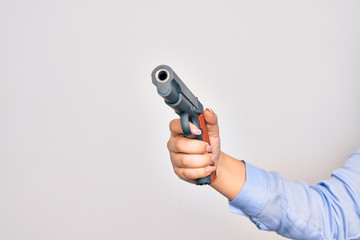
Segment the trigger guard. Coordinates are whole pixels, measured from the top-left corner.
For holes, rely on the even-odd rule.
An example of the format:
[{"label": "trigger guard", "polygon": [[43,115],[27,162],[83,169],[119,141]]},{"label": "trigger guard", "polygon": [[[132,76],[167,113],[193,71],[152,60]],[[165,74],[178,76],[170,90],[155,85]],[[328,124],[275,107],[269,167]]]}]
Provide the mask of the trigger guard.
[{"label": "trigger guard", "polygon": [[184,112],[180,114],[182,130],[183,130],[184,135],[188,136],[192,135],[189,122],[189,117],[188,113]]}]

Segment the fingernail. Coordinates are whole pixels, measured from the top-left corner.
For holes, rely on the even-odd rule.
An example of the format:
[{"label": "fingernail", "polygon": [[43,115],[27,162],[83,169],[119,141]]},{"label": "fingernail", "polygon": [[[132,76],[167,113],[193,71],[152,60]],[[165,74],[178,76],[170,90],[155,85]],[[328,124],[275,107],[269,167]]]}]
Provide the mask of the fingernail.
[{"label": "fingernail", "polygon": [[200,130],[195,126],[191,126],[191,132],[196,135],[200,135],[201,134],[201,130]]},{"label": "fingernail", "polygon": [[216,167],[214,166],[210,166],[206,168],[206,172],[209,173],[210,173],[216,170]]},{"label": "fingernail", "polygon": [[212,152],[212,148],[209,144],[206,149],[207,152]]},{"label": "fingernail", "polygon": [[208,109],[213,113],[214,113],[213,109],[211,108]]},{"label": "fingernail", "polygon": [[214,161],[216,160],[216,155],[212,155],[211,158],[211,164],[215,162]]}]

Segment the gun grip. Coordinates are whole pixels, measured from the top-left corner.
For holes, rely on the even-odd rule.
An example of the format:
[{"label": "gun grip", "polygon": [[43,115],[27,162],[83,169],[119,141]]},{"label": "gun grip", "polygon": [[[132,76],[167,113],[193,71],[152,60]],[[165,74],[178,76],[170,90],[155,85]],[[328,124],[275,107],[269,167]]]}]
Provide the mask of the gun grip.
[{"label": "gun grip", "polygon": [[[199,114],[198,120],[202,131],[201,140],[205,141],[206,142],[210,145],[210,140],[204,116],[202,113],[200,116]],[[216,170],[209,175],[203,178],[196,179],[195,182],[196,185],[204,185],[211,184],[216,178]],[[215,166],[214,162],[211,166]]]},{"label": "gun grip", "polygon": [[[210,141],[207,128],[206,125],[205,119],[203,114],[201,114],[197,117],[193,117],[191,118],[191,122],[199,128],[202,132],[202,134],[198,136],[194,136],[197,138],[196,139],[207,142],[210,146]],[[190,120],[188,112],[184,112],[180,114],[181,122],[182,129],[185,136],[189,137],[194,135],[191,132],[189,121]],[[203,178],[195,179],[194,181],[196,185],[208,185],[212,183],[216,178],[216,170],[209,175]],[[214,167],[214,163],[210,165]]]}]

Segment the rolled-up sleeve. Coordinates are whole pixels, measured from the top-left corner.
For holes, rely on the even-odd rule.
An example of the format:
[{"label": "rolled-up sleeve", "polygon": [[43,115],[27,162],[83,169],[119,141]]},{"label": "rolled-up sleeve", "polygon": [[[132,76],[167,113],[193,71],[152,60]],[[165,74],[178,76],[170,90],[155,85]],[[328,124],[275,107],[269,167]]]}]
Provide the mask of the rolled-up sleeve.
[{"label": "rolled-up sleeve", "polygon": [[279,234],[288,237],[296,239],[356,239],[360,237],[360,148],[356,153],[352,154],[344,165],[332,173],[330,179],[311,186],[301,181],[293,182],[282,178],[278,172],[268,172],[245,161],[246,167],[246,180],[242,189],[236,198],[229,202],[230,212],[246,216],[262,230],[275,231]]}]

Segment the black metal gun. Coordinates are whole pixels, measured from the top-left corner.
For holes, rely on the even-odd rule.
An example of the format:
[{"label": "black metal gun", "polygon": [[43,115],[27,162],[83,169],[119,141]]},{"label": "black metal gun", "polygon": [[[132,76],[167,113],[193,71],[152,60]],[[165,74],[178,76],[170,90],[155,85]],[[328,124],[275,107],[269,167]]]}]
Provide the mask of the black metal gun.
[{"label": "black metal gun", "polygon": [[[176,113],[180,116],[182,129],[185,136],[198,139],[198,140],[205,141],[210,144],[206,123],[203,115],[204,111],[203,105],[201,103],[198,99],[186,86],[170,67],[165,65],[160,65],[153,70],[152,75],[152,82],[157,88],[158,94],[165,99],[165,103],[169,106],[174,109]],[[197,185],[205,185],[210,184],[216,179],[216,170],[206,177],[194,180]],[[194,136],[191,132],[189,122],[191,122],[199,128],[202,132],[201,135]]]}]

